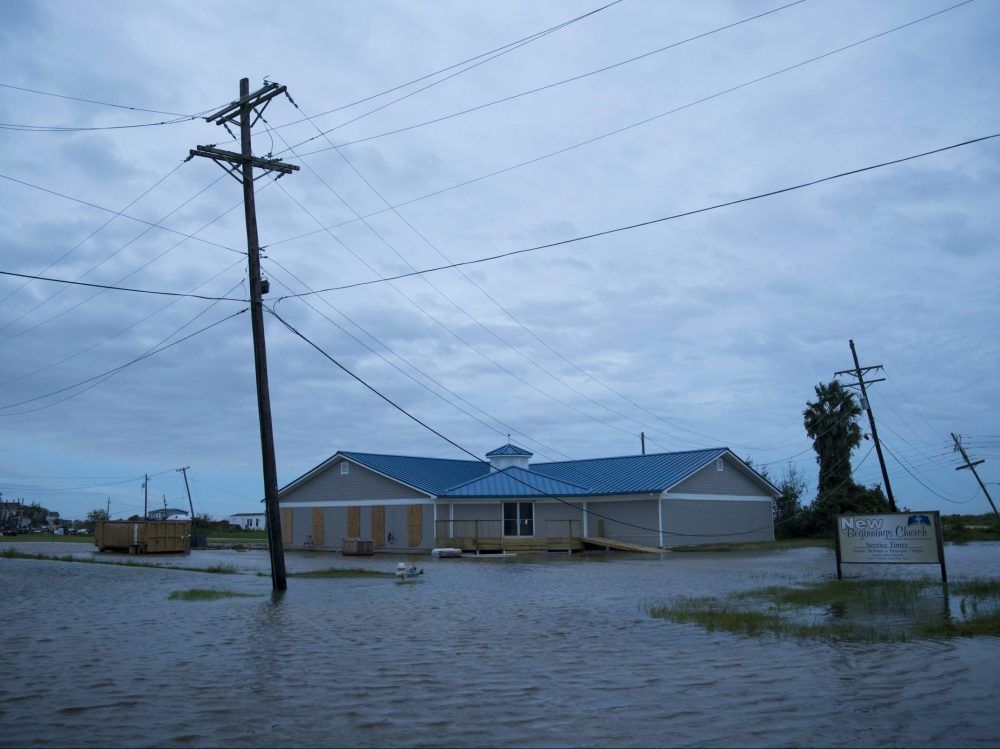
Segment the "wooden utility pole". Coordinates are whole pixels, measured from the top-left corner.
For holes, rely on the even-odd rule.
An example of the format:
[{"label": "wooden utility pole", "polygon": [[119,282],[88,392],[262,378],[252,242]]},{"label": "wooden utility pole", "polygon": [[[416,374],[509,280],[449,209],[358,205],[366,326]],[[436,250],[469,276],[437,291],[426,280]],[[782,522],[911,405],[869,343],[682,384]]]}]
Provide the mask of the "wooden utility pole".
[{"label": "wooden utility pole", "polygon": [[186,472],[190,466],[186,466],[175,470],[183,473],[184,480],[187,496],[189,502],[190,516],[192,523],[192,528],[193,530],[194,516],[193,505]]},{"label": "wooden utility pole", "polygon": [[144,515],[144,519],[148,519],[148,473],[144,475]]},{"label": "wooden utility pole", "polygon": [[834,377],[846,374],[854,375],[859,380],[855,383],[847,383],[849,387],[859,387],[861,394],[861,404],[867,413],[872,437],[880,465],[890,509],[893,513],[898,511],[893,494],[880,444],[873,414],[867,394],[866,385],[884,381],[884,377],[865,381],[864,376],[868,372],[883,369],[882,365],[861,367],[855,347],[854,340],[849,341],[855,368],[834,373]]},{"label": "wooden utility pole", "polygon": [[980,478],[974,467],[985,462],[983,459],[971,461],[964,447],[961,443],[961,438],[954,433],[950,433],[956,446],[953,448],[961,454],[965,464],[957,467],[956,470],[970,469],[988,500],[995,514],[1000,518],[1000,513],[993,501],[984,483]]},{"label": "wooden utility pole", "polygon": [[260,252],[255,207],[253,168],[258,167],[263,173],[277,172],[279,177],[297,170],[298,166],[283,163],[280,159],[260,158],[252,156],[251,129],[272,99],[287,92],[285,86],[270,82],[251,94],[249,90],[249,79],[240,80],[240,98],[205,118],[206,122],[214,122],[227,128],[230,122],[239,123],[241,152],[236,153],[209,146],[200,146],[191,150],[188,159],[197,156],[212,159],[242,184],[244,197],[254,356],[263,468],[265,502],[273,591],[284,591],[287,587],[281,528],[268,382],[262,296],[266,291],[263,287],[260,268]]}]

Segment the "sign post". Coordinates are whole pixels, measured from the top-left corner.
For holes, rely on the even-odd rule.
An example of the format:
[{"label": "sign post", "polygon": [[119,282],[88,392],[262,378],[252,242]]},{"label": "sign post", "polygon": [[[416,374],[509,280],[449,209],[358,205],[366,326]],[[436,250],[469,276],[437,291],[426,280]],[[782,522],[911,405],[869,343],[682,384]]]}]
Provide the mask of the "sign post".
[{"label": "sign post", "polygon": [[835,541],[838,579],[842,579],[842,564],[940,564],[942,582],[947,582],[940,517],[939,511],[917,511],[915,512],[867,514],[844,514],[836,516]]}]

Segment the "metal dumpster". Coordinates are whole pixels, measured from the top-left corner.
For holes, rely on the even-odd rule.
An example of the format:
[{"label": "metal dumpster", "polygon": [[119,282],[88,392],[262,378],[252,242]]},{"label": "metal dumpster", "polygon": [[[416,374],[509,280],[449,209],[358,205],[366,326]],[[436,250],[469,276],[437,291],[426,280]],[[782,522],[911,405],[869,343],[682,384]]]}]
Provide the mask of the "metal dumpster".
[{"label": "metal dumpster", "polygon": [[102,551],[118,551],[133,554],[183,553],[190,552],[191,532],[191,521],[163,521],[139,520],[137,521],[98,521],[95,525],[95,545]]},{"label": "metal dumpster", "polygon": [[374,555],[374,541],[357,538],[342,538],[342,555],[367,556]]}]

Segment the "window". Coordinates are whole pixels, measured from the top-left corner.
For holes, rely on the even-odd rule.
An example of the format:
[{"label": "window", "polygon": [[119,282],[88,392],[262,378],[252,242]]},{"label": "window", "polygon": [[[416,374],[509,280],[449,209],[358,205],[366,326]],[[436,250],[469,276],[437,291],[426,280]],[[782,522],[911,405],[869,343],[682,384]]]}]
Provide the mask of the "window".
[{"label": "window", "polygon": [[716,461],[716,470],[720,472],[724,471],[724,460],[721,458],[717,458]]},{"label": "window", "polygon": [[342,461],[340,465],[340,475],[349,475],[349,465],[346,461]]},{"label": "window", "polygon": [[503,502],[503,535],[508,536],[533,536],[533,502]]}]

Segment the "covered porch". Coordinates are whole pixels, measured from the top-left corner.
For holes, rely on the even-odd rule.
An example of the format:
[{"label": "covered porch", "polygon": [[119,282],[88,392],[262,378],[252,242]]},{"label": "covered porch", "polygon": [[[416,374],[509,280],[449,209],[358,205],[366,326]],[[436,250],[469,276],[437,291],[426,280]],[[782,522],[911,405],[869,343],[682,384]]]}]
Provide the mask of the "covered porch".
[{"label": "covered porch", "polygon": [[441,547],[459,548],[466,552],[560,551],[570,553],[584,550],[580,521],[575,519],[545,519],[536,524],[533,517],[529,522],[518,518],[499,519],[459,519],[439,520],[435,521],[435,546]]}]

